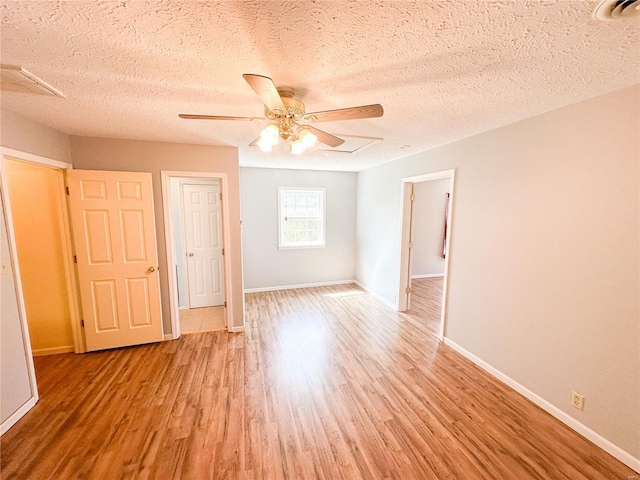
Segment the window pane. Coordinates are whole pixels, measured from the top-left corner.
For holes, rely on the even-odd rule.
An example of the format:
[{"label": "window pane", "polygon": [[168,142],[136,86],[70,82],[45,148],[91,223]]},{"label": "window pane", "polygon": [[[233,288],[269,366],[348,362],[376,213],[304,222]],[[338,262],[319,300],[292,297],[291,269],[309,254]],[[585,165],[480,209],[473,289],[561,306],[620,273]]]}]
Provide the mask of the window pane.
[{"label": "window pane", "polygon": [[282,188],[281,193],[280,216],[280,240],[282,246],[289,247],[312,245],[324,245],[323,206],[325,193],[321,190],[304,189],[298,190],[289,190]]}]

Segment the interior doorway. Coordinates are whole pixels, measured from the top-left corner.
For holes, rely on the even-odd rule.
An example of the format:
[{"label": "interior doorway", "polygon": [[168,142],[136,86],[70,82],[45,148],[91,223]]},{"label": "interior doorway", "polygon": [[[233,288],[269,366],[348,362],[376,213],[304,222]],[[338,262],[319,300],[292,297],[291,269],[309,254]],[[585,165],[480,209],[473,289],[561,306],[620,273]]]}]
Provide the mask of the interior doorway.
[{"label": "interior doorway", "polygon": [[450,257],[451,221],[455,170],[432,173],[403,179],[403,201],[401,257],[401,269],[398,298],[398,310],[413,314],[424,320],[429,331],[442,341],[445,332],[448,266]]},{"label": "interior doorway", "polygon": [[224,248],[227,234],[224,195],[226,177],[221,174],[198,172],[162,172],[163,194],[165,205],[165,236],[167,244],[172,322],[172,330],[176,339],[181,333],[195,333],[228,329],[226,302],[227,264]]},{"label": "interior doorway", "polygon": [[85,351],[84,339],[79,324],[79,305],[77,299],[77,287],[73,264],[72,243],[64,187],[64,171],[72,165],[65,163],[25,153],[3,149],[3,167],[6,196],[12,212],[10,225],[16,249],[32,354],[36,356],[73,352],[80,353]]}]

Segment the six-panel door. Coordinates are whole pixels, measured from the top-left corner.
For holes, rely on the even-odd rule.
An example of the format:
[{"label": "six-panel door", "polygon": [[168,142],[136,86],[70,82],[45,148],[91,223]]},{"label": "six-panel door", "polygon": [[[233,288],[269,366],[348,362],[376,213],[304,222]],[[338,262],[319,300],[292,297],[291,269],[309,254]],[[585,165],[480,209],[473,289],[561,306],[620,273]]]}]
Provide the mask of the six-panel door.
[{"label": "six-panel door", "polygon": [[224,295],[221,218],[220,189],[219,185],[203,184],[182,184],[187,260],[187,270],[190,308],[215,306],[224,304]]},{"label": "six-panel door", "polygon": [[88,351],[161,341],[163,337],[160,300],[158,264],[151,177],[151,173],[102,171],[67,170],[71,218],[86,342]]}]

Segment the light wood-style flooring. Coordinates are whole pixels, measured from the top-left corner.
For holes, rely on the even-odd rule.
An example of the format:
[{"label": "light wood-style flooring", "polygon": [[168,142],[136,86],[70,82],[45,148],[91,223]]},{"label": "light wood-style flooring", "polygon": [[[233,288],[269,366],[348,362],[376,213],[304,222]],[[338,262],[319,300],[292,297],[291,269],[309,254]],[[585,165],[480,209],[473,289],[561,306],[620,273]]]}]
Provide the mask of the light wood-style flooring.
[{"label": "light wood-style flooring", "polygon": [[427,278],[411,279],[411,295],[409,309],[407,313],[422,320],[424,327],[432,334],[437,337],[440,333],[441,313],[443,285],[443,277],[431,277]]},{"label": "light wood-style flooring", "polygon": [[1,438],[1,479],[115,479],[144,478],[167,479],[454,479],[566,479],[628,479],[634,472],[435,339],[421,318],[396,312],[352,284],[328,287],[247,294],[247,332],[233,335],[224,331],[184,336],[175,341],[80,355],[67,354],[35,358],[40,395],[40,403]]},{"label": "light wood-style flooring", "polygon": [[181,334],[185,334],[218,331],[226,329],[224,318],[224,306],[215,306],[213,307],[206,307],[180,310],[179,314]]}]

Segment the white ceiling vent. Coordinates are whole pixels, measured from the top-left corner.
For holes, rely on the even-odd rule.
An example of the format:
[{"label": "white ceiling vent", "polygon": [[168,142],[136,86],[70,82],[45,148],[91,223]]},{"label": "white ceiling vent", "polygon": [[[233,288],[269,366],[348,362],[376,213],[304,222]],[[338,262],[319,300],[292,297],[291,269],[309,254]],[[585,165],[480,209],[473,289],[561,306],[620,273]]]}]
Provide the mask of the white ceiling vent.
[{"label": "white ceiling vent", "polygon": [[3,91],[59,96],[57,97],[66,97],[62,92],[21,67],[8,65],[1,65],[0,89]]},{"label": "white ceiling vent", "polygon": [[622,20],[640,16],[640,0],[604,0],[596,7],[593,17],[601,21],[607,21]]}]

